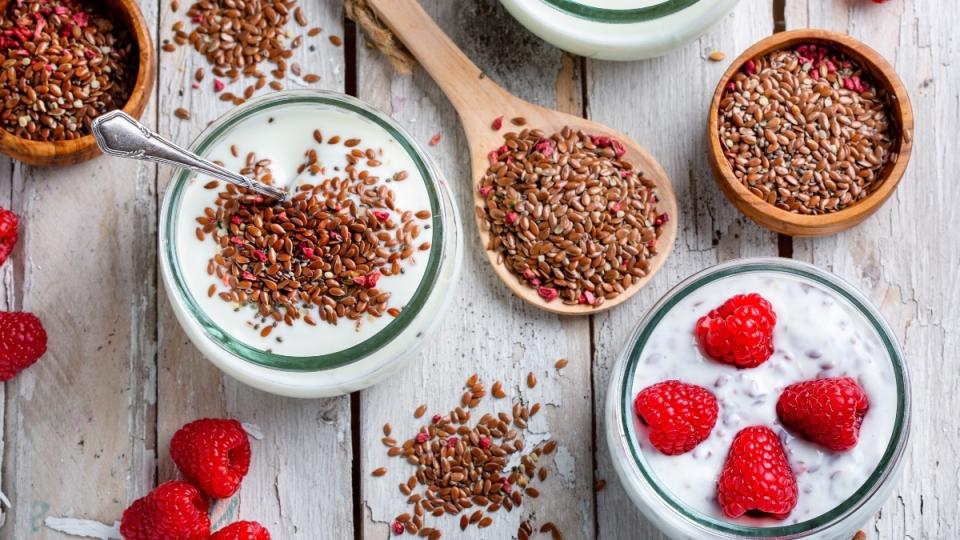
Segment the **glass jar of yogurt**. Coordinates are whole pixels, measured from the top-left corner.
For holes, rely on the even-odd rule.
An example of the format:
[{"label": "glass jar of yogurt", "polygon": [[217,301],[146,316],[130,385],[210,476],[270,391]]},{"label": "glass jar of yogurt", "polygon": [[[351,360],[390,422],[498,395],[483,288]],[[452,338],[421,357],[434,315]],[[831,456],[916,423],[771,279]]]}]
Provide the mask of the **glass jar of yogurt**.
[{"label": "glass jar of yogurt", "polygon": [[606,60],[634,60],[659,56],[688,43],[701,35],[730,11],[739,0],[500,0],[506,9],[531,32],[557,47],[581,56]]},{"label": "glass jar of yogurt", "polygon": [[[341,94],[312,90],[279,92],[252,101],[217,120],[196,139],[190,150],[239,172],[253,160],[267,165],[274,184],[290,188],[291,192],[306,191],[332,177],[344,178],[362,168],[361,181],[391,199],[389,206],[375,212],[354,194],[349,197],[360,208],[399,223],[403,212],[403,229],[415,229],[416,246],[375,283],[374,293],[389,292],[389,299],[379,308],[346,317],[340,307],[327,319],[323,304],[294,301],[283,307],[296,313],[295,321],[259,312],[257,303],[235,295],[222,267],[224,250],[238,237],[230,223],[213,222],[214,211],[229,187],[188,171],[177,175],[165,194],[160,217],[159,246],[162,276],[174,313],[194,345],[220,369],[246,384],[273,393],[303,398],[339,395],[367,387],[392,374],[416,353],[441,320],[453,294],[461,264],[463,244],[461,223],[448,186],[423,149],[393,120],[359,100]],[[260,249],[265,266],[277,262],[280,274],[291,270],[289,248],[286,255]],[[312,248],[302,253],[293,247],[296,266],[311,267]],[[340,274],[324,273],[323,278],[339,279],[348,255],[344,246],[343,259],[332,260]],[[381,246],[384,259],[394,249]],[[402,234],[395,228],[377,234]],[[333,230],[329,242],[342,238]],[[323,266],[315,258],[313,268]],[[207,227],[200,226],[209,215]]]},{"label": "glass jar of yogurt", "polygon": [[[695,274],[674,288],[650,310],[633,334],[611,377],[605,412],[607,440],[615,467],[627,493],[647,518],[671,538],[700,540],[760,538],[849,540],[881,506],[897,482],[910,429],[910,389],[907,369],[895,335],[863,294],[838,277],[810,265],[787,259],[748,259],[725,263]],[[716,485],[733,438],[743,427],[764,425],[778,433],[798,486],[797,504],[784,520],[750,514],[734,519],[727,518],[716,501]],[[856,447],[844,452],[833,452],[807,441],[780,424],[776,411],[777,400],[784,387],[798,382],[829,377],[853,377],[865,391],[870,401]],[[708,389],[720,405],[717,421],[709,437],[687,453],[674,456],[663,455],[648,442],[647,428],[634,414],[633,399],[643,388],[673,378]],[[773,336],[774,354],[757,368],[741,369],[706,358],[699,348],[693,331],[698,319],[736,294],[758,293],[772,304],[777,320]]]}]

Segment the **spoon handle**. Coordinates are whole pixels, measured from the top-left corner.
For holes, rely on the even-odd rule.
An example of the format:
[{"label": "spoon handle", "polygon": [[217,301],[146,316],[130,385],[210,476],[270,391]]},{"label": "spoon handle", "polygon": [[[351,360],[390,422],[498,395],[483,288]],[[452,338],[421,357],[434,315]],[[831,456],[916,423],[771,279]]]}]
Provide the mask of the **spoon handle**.
[{"label": "spoon handle", "polygon": [[98,145],[105,154],[123,158],[161,163],[189,169],[193,171],[226,181],[251,190],[262,195],[283,201],[288,195],[282,190],[235,173],[208,160],[202,158],[162,137],[120,110],[116,110],[100,116],[92,124],[92,130]]}]

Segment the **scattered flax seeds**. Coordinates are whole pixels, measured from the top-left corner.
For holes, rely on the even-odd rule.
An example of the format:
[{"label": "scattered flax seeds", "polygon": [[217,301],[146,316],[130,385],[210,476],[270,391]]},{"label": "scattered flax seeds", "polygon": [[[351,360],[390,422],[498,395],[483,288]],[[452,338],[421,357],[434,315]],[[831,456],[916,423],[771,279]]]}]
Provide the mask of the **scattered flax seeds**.
[{"label": "scattered flax seeds", "polygon": [[[192,27],[189,32],[184,29],[185,20],[177,20],[172,27],[173,40],[165,40],[162,50],[172,53],[179,46],[190,45],[205,57],[216,76],[234,83],[243,78],[256,79],[256,83],[221,100],[240,105],[252,97],[256,91],[265,87],[269,76],[277,79],[269,85],[275,90],[282,86],[279,81],[285,79],[289,67],[287,63],[304,38],[286,28],[292,17],[300,27],[306,27],[308,22],[302,8],[297,5],[297,0],[200,0],[193,3],[185,14]],[[319,76],[310,73],[301,79],[309,84],[319,81]],[[214,92],[221,92],[225,85],[220,78],[214,82]],[[260,70],[265,60],[275,67],[267,73]],[[201,76],[195,82],[201,82]]]},{"label": "scattered flax seeds", "polygon": [[475,208],[482,227],[491,236],[486,248],[498,254],[498,261],[548,303],[558,298],[565,304],[598,306],[617,297],[649,272],[649,262],[657,253],[657,240],[671,216],[659,212],[655,184],[622,158],[627,151],[621,143],[612,137],[590,135],[568,128],[549,136],[537,129],[505,133],[503,146],[488,153],[489,166],[477,188],[484,205]]},{"label": "scattered flax seeds", "polygon": [[[515,402],[511,413],[485,414],[471,426],[472,412],[460,405],[445,415],[434,415],[427,424],[421,426],[414,437],[387,451],[387,456],[404,458],[415,470],[406,482],[399,484],[398,489],[412,507],[412,512],[397,515],[391,527],[395,534],[407,533],[436,540],[442,536],[442,531],[425,525],[426,513],[438,518],[445,514],[460,515],[459,526],[462,531],[472,526],[482,529],[493,524],[497,512],[519,507],[525,497],[539,497],[541,491],[531,483],[546,479],[546,470],[540,462],[542,457],[556,449],[556,442],[552,440],[527,452],[523,436],[530,413],[520,400]],[[475,373],[466,381],[464,398],[460,401],[476,407],[487,393],[483,383]],[[533,533],[533,527],[527,520],[526,533],[528,539]],[[494,388],[503,388],[498,380]]]}]

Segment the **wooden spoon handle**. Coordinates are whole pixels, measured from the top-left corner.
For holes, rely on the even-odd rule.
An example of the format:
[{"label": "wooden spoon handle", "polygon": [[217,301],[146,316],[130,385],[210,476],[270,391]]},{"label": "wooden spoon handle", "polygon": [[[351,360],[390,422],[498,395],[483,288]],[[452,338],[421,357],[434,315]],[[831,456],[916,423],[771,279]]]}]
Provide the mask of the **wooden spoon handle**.
[{"label": "wooden spoon handle", "polygon": [[487,112],[515,99],[486,76],[450,39],[423,9],[417,0],[366,0],[380,20],[388,26],[432,77],[455,107],[464,124],[467,133],[489,123],[492,118],[486,118]]}]

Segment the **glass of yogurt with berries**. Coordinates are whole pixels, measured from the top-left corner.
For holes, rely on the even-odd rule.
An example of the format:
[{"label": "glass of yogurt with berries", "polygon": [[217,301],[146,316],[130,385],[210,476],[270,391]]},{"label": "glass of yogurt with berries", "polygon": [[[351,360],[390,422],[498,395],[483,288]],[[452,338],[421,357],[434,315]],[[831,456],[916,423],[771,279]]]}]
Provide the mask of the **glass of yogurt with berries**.
[{"label": "glass of yogurt with berries", "polygon": [[289,201],[270,200],[245,189],[189,172],[178,174],[166,192],[160,218],[160,249],[162,276],[174,312],[191,341],[213,364],[240,381],[269,392],[297,397],[317,397],[343,394],[367,387],[390,375],[418,351],[448,306],[458,275],[463,251],[461,224],[447,184],[420,145],[388,116],[349,96],[324,91],[287,91],[251,101],[214,122],[190,147],[194,152],[249,177],[288,190]]},{"label": "glass of yogurt with berries", "polygon": [[697,273],[674,288],[650,310],[633,334],[612,375],[605,410],[607,440],[616,470],[628,495],[648,518],[671,539],[795,538],[849,540],[882,505],[897,481],[910,428],[910,389],[907,369],[894,334],[865,296],[840,278],[810,265],[788,259],[749,259],[729,262]]}]

